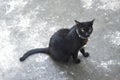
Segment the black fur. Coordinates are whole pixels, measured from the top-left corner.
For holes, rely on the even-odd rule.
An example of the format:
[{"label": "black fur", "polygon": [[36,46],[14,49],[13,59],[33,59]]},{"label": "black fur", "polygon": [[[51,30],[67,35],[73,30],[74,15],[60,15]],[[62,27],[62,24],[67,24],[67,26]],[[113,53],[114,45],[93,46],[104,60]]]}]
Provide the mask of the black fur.
[{"label": "black fur", "polygon": [[40,53],[45,53],[50,55],[53,59],[57,61],[68,62],[71,56],[72,56],[73,59],[75,63],[80,63],[80,59],[78,59],[78,54],[79,50],[80,50],[84,57],[88,57],[89,55],[89,53],[85,52],[84,47],[84,46],[87,42],[88,41],[88,37],[89,37],[93,30],[93,27],[92,27],[94,20],[86,22],[79,22],[76,20],[75,19],[76,24],[70,29],[61,29],[54,33],[52,37],[50,38],[49,47],[47,48],[34,49],[29,51],[23,55],[24,56],[20,58],[20,61],[23,61],[28,57],[33,54]]}]

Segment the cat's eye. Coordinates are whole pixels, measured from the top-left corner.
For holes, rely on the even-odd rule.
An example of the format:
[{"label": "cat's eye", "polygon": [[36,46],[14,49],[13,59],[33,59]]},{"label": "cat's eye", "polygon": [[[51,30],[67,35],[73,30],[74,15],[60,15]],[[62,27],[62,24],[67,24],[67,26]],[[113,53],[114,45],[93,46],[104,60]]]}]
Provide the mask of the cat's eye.
[{"label": "cat's eye", "polygon": [[81,28],[81,32],[84,32],[84,30],[85,29]]}]

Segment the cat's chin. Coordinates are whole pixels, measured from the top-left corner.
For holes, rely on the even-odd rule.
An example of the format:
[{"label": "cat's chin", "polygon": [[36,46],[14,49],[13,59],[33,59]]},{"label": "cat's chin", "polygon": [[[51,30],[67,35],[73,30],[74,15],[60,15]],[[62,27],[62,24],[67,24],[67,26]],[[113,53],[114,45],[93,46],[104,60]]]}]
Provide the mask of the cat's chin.
[{"label": "cat's chin", "polygon": [[86,39],[90,38],[89,37],[85,37],[81,35],[79,35],[79,38]]},{"label": "cat's chin", "polygon": [[79,38],[86,39],[88,39],[89,36],[86,37],[81,35],[81,33],[80,35],[77,29],[76,28],[76,32]]},{"label": "cat's chin", "polygon": [[81,35],[82,38],[88,39],[90,36],[91,35],[85,36],[83,36]]}]

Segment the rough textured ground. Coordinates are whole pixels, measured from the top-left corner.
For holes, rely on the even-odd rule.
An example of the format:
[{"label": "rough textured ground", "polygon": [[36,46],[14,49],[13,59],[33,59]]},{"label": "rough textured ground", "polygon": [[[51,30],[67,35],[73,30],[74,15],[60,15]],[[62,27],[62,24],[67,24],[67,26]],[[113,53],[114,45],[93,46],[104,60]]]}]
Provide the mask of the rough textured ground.
[{"label": "rough textured ground", "polygon": [[[0,0],[0,80],[120,80],[120,0]],[[63,64],[54,62],[48,55],[40,54],[35,55],[30,57],[24,62],[23,63],[19,62],[19,58],[27,51],[33,48],[41,47],[45,47],[48,46],[50,36],[56,31],[61,28],[68,28],[73,27],[71,26],[75,24],[74,21],[75,19],[81,21],[88,21],[93,19],[94,18],[96,19],[93,28],[94,26],[94,31],[90,38],[90,40],[87,45],[86,50],[91,53],[89,58],[84,58],[80,53],[79,57],[82,61],[81,63],[76,65],[71,61],[67,64]]]}]

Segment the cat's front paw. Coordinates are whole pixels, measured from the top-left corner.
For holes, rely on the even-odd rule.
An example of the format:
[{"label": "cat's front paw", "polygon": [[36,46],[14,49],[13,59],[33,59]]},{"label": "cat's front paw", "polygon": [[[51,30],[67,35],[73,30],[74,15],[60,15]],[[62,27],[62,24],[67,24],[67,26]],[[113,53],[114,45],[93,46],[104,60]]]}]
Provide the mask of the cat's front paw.
[{"label": "cat's front paw", "polygon": [[87,52],[82,56],[87,57],[89,57],[90,56],[88,52]]},{"label": "cat's front paw", "polygon": [[76,65],[77,64],[81,62],[81,61],[82,60],[78,59],[76,60],[75,61]]}]

